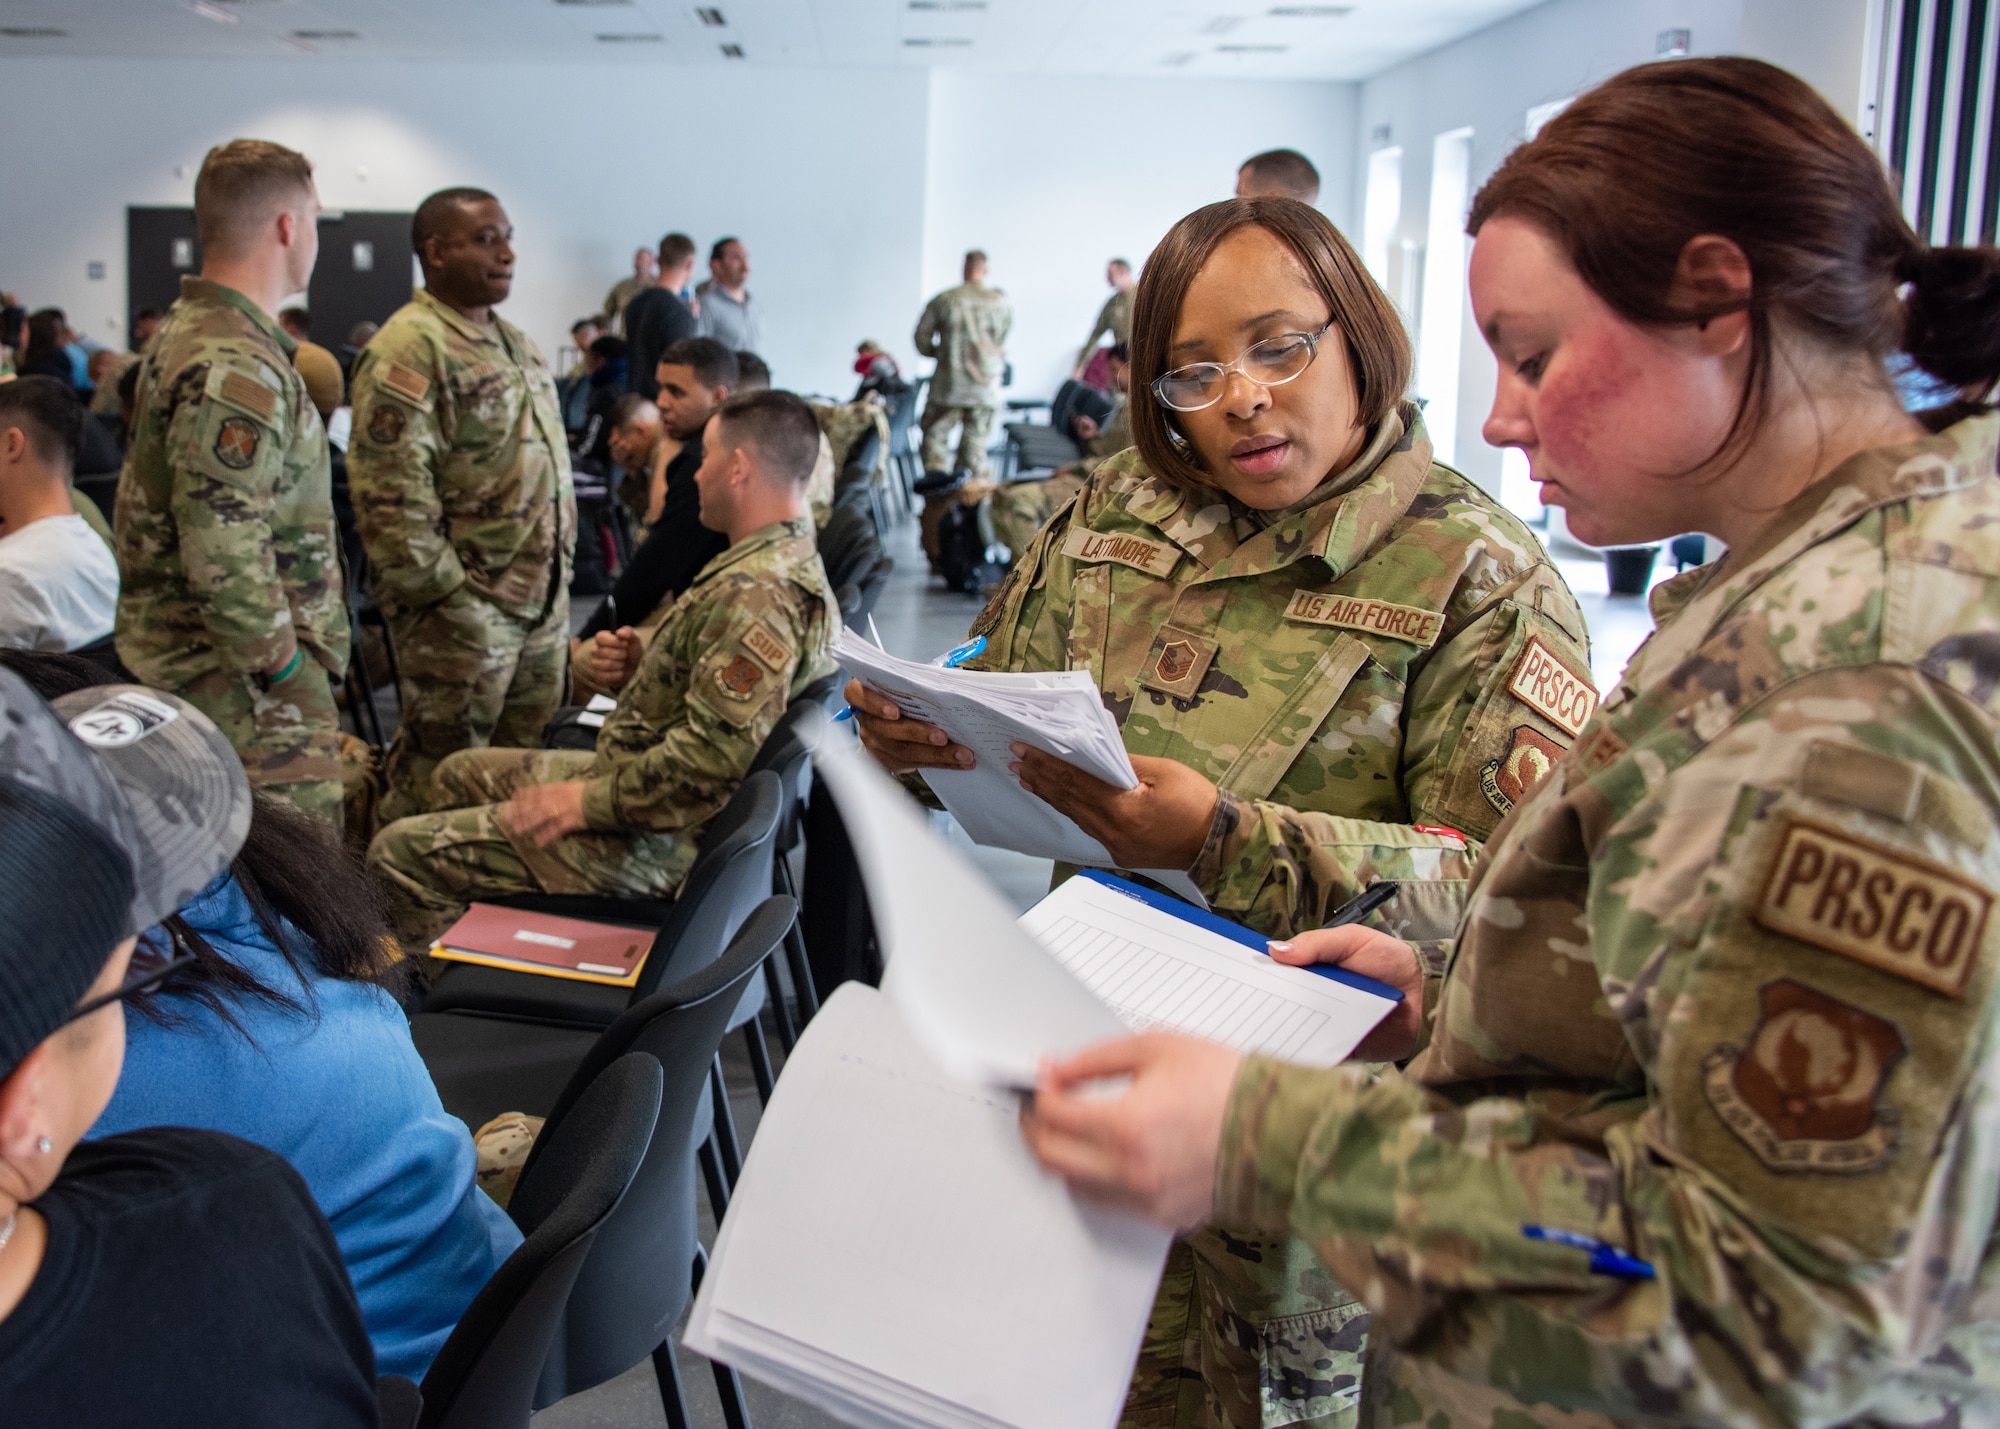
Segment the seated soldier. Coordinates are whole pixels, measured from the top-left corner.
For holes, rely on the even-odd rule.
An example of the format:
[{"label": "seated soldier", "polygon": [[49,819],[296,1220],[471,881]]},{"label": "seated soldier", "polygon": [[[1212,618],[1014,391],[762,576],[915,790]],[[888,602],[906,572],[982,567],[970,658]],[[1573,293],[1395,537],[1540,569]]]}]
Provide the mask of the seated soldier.
[{"label": "seated soldier", "polygon": [[1062,466],[1048,477],[1007,483],[988,497],[990,522],[994,537],[1018,556],[1046,522],[1082,488],[1088,476],[1099,463],[1132,445],[1127,397],[1130,369],[1128,344],[1119,341],[1107,350],[1107,369],[1114,405],[1101,426],[1092,417],[1080,415],[1072,419],[1072,432],[1085,443],[1084,459]]},{"label": "seated soldier", "polygon": [[732,397],[706,423],[698,483],[702,524],[727,535],[729,547],[703,568],[648,645],[628,628],[615,632],[634,668],[601,732],[594,752],[482,749],[457,752],[438,765],[433,784],[435,812],[397,820],[375,837],[367,858],[386,883],[398,932],[414,952],[426,947],[476,898],[535,892],[640,897],[672,897],[694,861],[701,830],[732,794],[790,700],[833,668],[831,649],[840,621],[804,510],[804,487],[817,450],[818,428],[810,408],[793,394],[770,391]]},{"label": "seated soldier", "polygon": [[640,540],[659,512],[663,491],[665,465],[680,444],[663,442],[662,416],[654,403],[638,393],[626,393],[611,407],[607,445],[610,458],[623,470],[616,493],[629,512]]}]

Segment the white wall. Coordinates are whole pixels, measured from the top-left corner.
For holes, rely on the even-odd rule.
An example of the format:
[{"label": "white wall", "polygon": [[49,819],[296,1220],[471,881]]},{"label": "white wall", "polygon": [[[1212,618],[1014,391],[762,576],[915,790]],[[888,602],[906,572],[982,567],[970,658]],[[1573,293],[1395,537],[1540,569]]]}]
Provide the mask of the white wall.
[{"label": "white wall", "polygon": [[[502,311],[553,354],[574,318],[595,310],[638,246],[678,228],[705,244],[726,232],[743,237],[754,259],[753,287],[769,312],[767,356],[784,384],[849,391],[852,344],[876,327],[900,328],[919,300],[925,78],[920,72],[670,71],[561,65],[330,63],[325,65],[0,59],[0,90],[19,111],[62,115],[62,121],[15,133],[0,158],[0,288],[16,289],[29,306],[63,305],[76,326],[115,342],[124,305],[125,205],[187,205],[196,168],[209,145],[241,134],[286,142],[312,157],[326,206],[407,210],[436,188],[459,183],[488,187],[506,203],[518,233],[515,295]],[[87,281],[85,262],[105,261],[105,280]]]},{"label": "white wall", "polygon": [[1008,352],[1016,368],[1014,393],[1048,395],[1067,374],[1099,308],[1109,293],[1102,276],[1107,259],[1119,255],[1139,266],[1172,223],[1193,209],[1233,194],[1236,170],[1248,155],[1275,147],[1296,147],[1322,172],[1322,208],[1345,229],[1353,190],[1355,85],[1005,76],[954,70],[932,71],[923,282],[927,293],[957,284],[968,248],[989,252],[992,282],[1007,290],[1016,314]]},{"label": "white wall", "polygon": [[[1392,143],[1403,147],[1401,240],[1425,242],[1433,138],[1462,126],[1473,127],[1471,189],[1474,193],[1522,137],[1526,110],[1535,105],[1571,96],[1622,69],[1654,59],[1656,34],[1672,27],[1689,29],[1692,54],[1752,53],[1792,69],[1811,81],[1851,120],[1858,111],[1868,0],[1552,0],[1540,6],[1389,70],[1361,84],[1356,118],[1355,211],[1359,213],[1369,151]],[[1457,426],[1457,465],[1496,493],[1500,485],[1500,456],[1479,435],[1493,392],[1495,365],[1464,304]]]},{"label": "white wall", "polygon": [[[766,353],[782,386],[846,394],[855,342],[873,336],[912,367],[911,331],[926,295],[954,282],[964,248],[983,245],[1016,304],[1016,393],[1050,395],[1103,298],[1102,265],[1116,253],[1139,262],[1174,218],[1230,191],[1242,157],[1279,144],[1299,146],[1323,166],[1332,214],[1344,221],[1354,150],[1352,85],[1018,78],[960,72],[670,69],[629,65],[286,63],[0,59],[0,88],[11,112],[64,116],[0,147],[0,284],[32,307],[61,305],[80,329],[118,343],[125,304],[125,206],[189,204],[194,174],[207,147],[237,135],[277,139],[310,156],[328,208],[409,209],[436,187],[471,183],[497,192],[517,227],[517,288],[503,311],[553,354],[574,318],[594,310],[637,246],[679,228],[704,246],[725,232],[744,238],[767,319]],[[1186,116],[1171,154],[1162,142],[1169,116]],[[90,260],[107,265],[103,281],[86,279]]]}]

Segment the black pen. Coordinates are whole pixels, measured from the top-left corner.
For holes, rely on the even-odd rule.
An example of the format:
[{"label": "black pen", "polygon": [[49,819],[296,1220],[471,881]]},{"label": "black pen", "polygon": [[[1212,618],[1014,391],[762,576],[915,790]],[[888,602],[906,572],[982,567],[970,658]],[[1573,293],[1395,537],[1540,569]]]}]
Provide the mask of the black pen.
[{"label": "black pen", "polygon": [[1333,928],[1358,922],[1390,899],[1398,892],[1400,885],[1397,881],[1381,881],[1371,885],[1361,893],[1341,906],[1322,927]]}]

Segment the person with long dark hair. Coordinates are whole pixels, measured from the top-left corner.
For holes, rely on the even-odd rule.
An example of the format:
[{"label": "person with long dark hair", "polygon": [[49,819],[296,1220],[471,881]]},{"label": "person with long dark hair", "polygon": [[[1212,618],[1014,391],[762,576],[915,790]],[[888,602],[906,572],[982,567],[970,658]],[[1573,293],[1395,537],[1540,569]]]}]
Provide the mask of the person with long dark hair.
[{"label": "person with long dark hair", "polygon": [[67,350],[68,333],[63,314],[56,309],[45,309],[29,314],[24,323],[25,341],[15,362],[18,376],[49,376],[76,390],[75,369]]},{"label": "person with long dark hair", "polygon": [[[140,971],[183,960],[155,989],[131,998],[123,1069],[110,1103],[88,1132],[92,1140],[146,1127],[183,1126],[225,1131],[280,1154],[299,1172],[332,1226],[382,1372],[419,1380],[475,1294],[522,1238],[514,1223],[475,1183],[475,1147],[464,1125],[444,1111],[397,1000],[408,992],[375,886],[348,857],[326,823],[274,794],[253,790],[248,836],[227,869],[142,936],[133,962]],[[48,699],[104,682],[96,667],[79,657],[12,651],[0,659]]]},{"label": "person with long dark hair", "polygon": [[[1929,248],[1909,227],[1877,156],[1806,83],[1763,62],[1718,57],[1640,66],[1585,94],[1504,162],[1472,204],[1472,307],[1500,367],[1487,439],[1524,449],[1545,495],[1588,542],[1626,545],[1698,529],[1725,541],[1728,555],[1653,592],[1659,626],[1566,755],[1487,845],[1442,984],[1425,984],[1415,950],[1377,929],[1325,929],[1273,950],[1288,963],[1334,962],[1398,983],[1409,1001],[1365,1051],[1409,1062],[1404,1071],[1309,1070],[1167,1035],[1110,1043],[1048,1069],[1023,1124],[1031,1148],[1078,1189],[1178,1227],[1207,1223],[1297,1234],[1373,1311],[1361,1422],[1460,1429],[1506,1426],[1897,1426],[2000,1423],[2000,1304],[1993,1297],[2000,1132],[1994,890],[2000,883],[2000,414],[2000,249]],[[1903,409],[1885,363],[1899,353],[1961,394],[1960,420],[1934,435]],[[1079,1094],[1085,1082],[1129,1077],[1114,1100]]]}]

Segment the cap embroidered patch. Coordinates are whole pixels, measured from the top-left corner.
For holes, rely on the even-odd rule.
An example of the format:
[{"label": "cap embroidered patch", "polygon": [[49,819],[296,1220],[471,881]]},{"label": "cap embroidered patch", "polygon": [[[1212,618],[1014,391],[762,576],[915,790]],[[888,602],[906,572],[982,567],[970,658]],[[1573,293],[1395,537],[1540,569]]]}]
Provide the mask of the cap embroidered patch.
[{"label": "cap embroidered patch", "polygon": [[1481,771],[1481,788],[1489,803],[1500,813],[1507,814],[1561,760],[1566,751],[1563,745],[1527,725],[1515,726],[1509,745],[1500,757],[1488,762]]},{"label": "cap embroidered patch", "polygon": [[758,663],[745,655],[738,654],[717,674],[717,682],[728,694],[737,699],[744,699],[753,693],[765,676],[765,671]]},{"label": "cap embroidered patch", "polygon": [[402,409],[391,403],[384,402],[376,405],[369,418],[367,430],[370,441],[381,446],[393,445],[399,441],[405,429],[407,419]]},{"label": "cap embroidered patch", "polygon": [[253,466],[261,441],[261,433],[254,423],[244,417],[228,417],[219,427],[213,448],[214,456],[225,466],[233,470],[243,470]]},{"label": "cap embroidered patch", "polygon": [[784,640],[763,621],[759,620],[751,624],[742,637],[741,644],[775,673],[782,671],[790,661],[791,650]]},{"label": "cap embroidered patch", "polygon": [[1300,590],[1294,593],[1285,612],[1286,619],[1356,630],[1409,642],[1427,649],[1435,643],[1442,631],[1443,615],[1437,612],[1374,600]]},{"label": "cap embroidered patch", "polygon": [[271,417],[275,410],[277,393],[264,384],[241,373],[229,372],[224,377],[218,394],[221,399],[244,408],[266,418]]},{"label": "cap embroidered patch", "polygon": [[73,718],[69,723],[70,730],[82,742],[100,748],[111,749],[127,747],[138,742],[154,731],[178,718],[178,711],[168,704],[140,693],[128,691],[112,698]]},{"label": "cap embroidered patch", "polygon": [[1846,956],[1954,997],[1960,996],[1983,943],[1994,896],[1988,890],[1946,868],[1870,841],[1791,817],[1752,915],[1762,927]]},{"label": "cap embroidered patch", "polygon": [[1531,637],[1517,662],[1507,687],[1509,692],[1573,737],[1580,734],[1598,705],[1596,692],[1587,680],[1576,675],[1547,649],[1538,638]]},{"label": "cap embroidered patch", "polygon": [[384,372],[381,379],[382,385],[418,403],[424,402],[432,381],[423,374],[399,363],[391,363]]},{"label": "cap embroidered patch", "polygon": [[1899,1030],[1889,1021],[1789,978],[1765,984],[1759,991],[1759,1020],[1746,1049],[1733,1044],[1719,1044],[1703,1060],[1704,1091],[1717,1115],[1769,1169],[1780,1172],[1863,1173],[1883,1167],[1896,1150],[1899,1126],[1894,1109],[1878,1106],[1881,1088],[1907,1050]]},{"label": "cap embroidered patch", "polygon": [[1062,547],[1064,554],[1084,562],[1116,562],[1161,578],[1170,574],[1180,559],[1181,551],[1168,543],[1130,534],[1107,534],[1073,526]]}]

